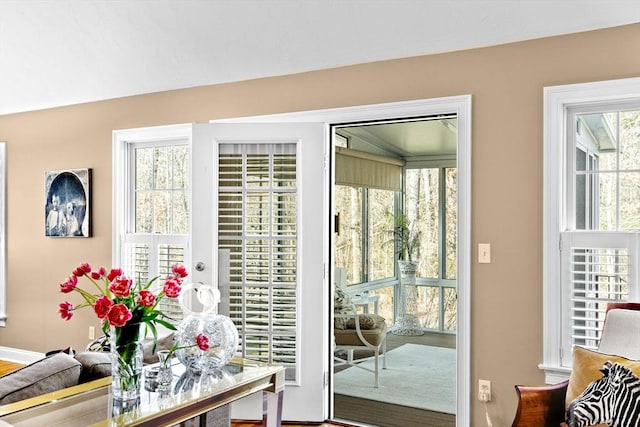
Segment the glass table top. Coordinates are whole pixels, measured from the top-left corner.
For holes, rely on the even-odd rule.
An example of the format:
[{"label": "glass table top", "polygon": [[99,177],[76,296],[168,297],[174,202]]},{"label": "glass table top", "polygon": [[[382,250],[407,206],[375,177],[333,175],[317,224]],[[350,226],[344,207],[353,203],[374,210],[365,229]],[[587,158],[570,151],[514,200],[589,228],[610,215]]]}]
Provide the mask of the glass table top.
[{"label": "glass table top", "polygon": [[32,426],[36,427],[49,426],[103,426],[158,425],[164,420],[189,419],[248,395],[263,390],[278,392],[284,387],[284,368],[244,359],[233,358],[229,364],[219,371],[209,374],[204,374],[188,371],[175,358],[172,363],[173,377],[171,391],[167,393],[156,392],[153,376],[155,365],[145,366],[140,401],[119,402],[112,400],[110,390],[111,378],[108,377],[60,391],[0,407],[0,419],[14,426]]}]

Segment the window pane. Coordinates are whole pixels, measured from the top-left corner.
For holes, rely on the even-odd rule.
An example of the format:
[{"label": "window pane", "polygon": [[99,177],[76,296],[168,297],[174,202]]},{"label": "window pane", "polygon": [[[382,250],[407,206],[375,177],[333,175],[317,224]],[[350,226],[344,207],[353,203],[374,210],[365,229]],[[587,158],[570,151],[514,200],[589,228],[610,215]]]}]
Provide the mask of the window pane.
[{"label": "window pane", "polygon": [[336,211],[339,216],[339,227],[336,231],[335,240],[335,266],[346,268],[346,280],[347,284],[361,283],[363,274],[362,258],[362,190],[351,187],[335,185],[335,199]]},{"label": "window pane", "polygon": [[393,228],[393,218],[388,213],[394,211],[394,192],[386,190],[381,190],[369,189],[368,194],[369,204],[368,227],[369,233],[368,246],[368,260],[369,258],[368,280],[372,281],[386,278],[390,278],[394,276],[394,267],[395,261],[393,245],[389,243],[391,237],[390,232]]},{"label": "window pane", "polygon": [[188,176],[189,152],[187,144],[153,147],[138,147],[134,148],[135,166],[135,216],[132,221],[136,233],[174,234],[187,234],[189,221]]},{"label": "window pane", "polygon": [[616,196],[617,192],[616,174],[607,173],[598,175],[599,182],[598,209],[595,213],[599,219],[599,230],[608,231],[615,231],[617,228],[617,209],[618,205]]},{"label": "window pane", "polygon": [[575,154],[574,200],[575,212],[575,230],[627,231],[640,229],[640,222],[636,214],[640,208],[640,122],[640,111],[616,111],[612,112],[581,114],[577,115],[577,128]]},{"label": "window pane", "polygon": [[438,168],[426,168],[424,169],[414,169],[406,171],[406,184],[405,203],[407,217],[421,233],[421,242],[418,257],[419,262],[417,276],[425,278],[439,278],[440,262],[440,232],[439,228],[440,212],[440,177]]},{"label": "window pane", "polygon": [[443,329],[446,331],[456,331],[457,327],[457,288],[443,288],[444,298],[444,324]]},{"label": "window pane", "polygon": [[446,252],[444,278],[447,279],[456,279],[457,275],[457,185],[457,168],[445,168],[445,200],[446,204],[445,213],[445,254]]},{"label": "window pane", "polygon": [[418,314],[421,323],[424,328],[428,329],[439,330],[440,306],[440,288],[435,286],[417,286],[418,294]]}]

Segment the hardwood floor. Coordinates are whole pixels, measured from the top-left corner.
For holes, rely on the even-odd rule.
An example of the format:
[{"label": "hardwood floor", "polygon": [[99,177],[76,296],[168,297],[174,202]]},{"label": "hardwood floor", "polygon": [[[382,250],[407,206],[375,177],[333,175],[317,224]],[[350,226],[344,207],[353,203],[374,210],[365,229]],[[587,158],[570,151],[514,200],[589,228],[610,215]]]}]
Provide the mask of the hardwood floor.
[{"label": "hardwood floor", "polygon": [[11,362],[5,361],[0,360],[0,376],[2,376],[21,368],[21,367],[25,366],[23,365]]}]

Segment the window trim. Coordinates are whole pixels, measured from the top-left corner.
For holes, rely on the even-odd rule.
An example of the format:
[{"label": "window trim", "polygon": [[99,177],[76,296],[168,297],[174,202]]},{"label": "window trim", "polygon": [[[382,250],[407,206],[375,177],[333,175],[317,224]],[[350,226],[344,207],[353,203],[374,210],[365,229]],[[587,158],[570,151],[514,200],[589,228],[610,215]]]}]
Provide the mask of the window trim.
[{"label": "window trim", "polygon": [[640,78],[630,78],[617,80],[544,87],[543,180],[543,344],[543,361],[539,366],[545,373],[546,383],[554,383],[567,379],[571,368],[561,366],[562,332],[563,322],[560,268],[560,233],[566,229],[565,215],[568,208],[566,200],[568,182],[566,173],[568,134],[573,129],[567,129],[567,114],[570,107],[629,101],[635,99],[640,99]]},{"label": "window trim", "polygon": [[[193,124],[179,124],[174,125],[118,130],[113,130],[112,135],[112,232],[112,265],[120,264],[123,254],[122,249],[124,242],[122,237],[127,231],[128,217],[133,216],[131,199],[127,198],[130,194],[129,189],[131,184],[129,171],[130,151],[129,147],[133,144],[147,143],[180,139],[186,139],[191,148]],[[190,253],[186,257],[190,260]]]},{"label": "window trim", "polygon": [[0,142],[0,327],[5,327],[7,318],[6,283],[6,198],[6,142]]}]

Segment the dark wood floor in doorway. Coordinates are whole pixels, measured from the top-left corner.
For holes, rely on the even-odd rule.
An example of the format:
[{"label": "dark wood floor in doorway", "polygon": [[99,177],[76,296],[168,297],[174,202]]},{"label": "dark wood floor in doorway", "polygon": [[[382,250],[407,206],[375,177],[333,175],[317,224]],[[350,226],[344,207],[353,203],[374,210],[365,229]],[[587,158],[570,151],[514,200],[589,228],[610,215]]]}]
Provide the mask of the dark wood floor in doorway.
[{"label": "dark wood floor in doorway", "polygon": [[[415,425],[425,427],[455,427],[456,419],[454,415],[435,412],[352,397],[334,394],[334,418],[339,421],[351,421],[375,426],[392,427],[403,427]],[[391,350],[406,343],[455,348],[455,335],[449,335],[430,333],[425,333],[423,336],[410,337],[388,334],[387,341],[387,350]]]}]

